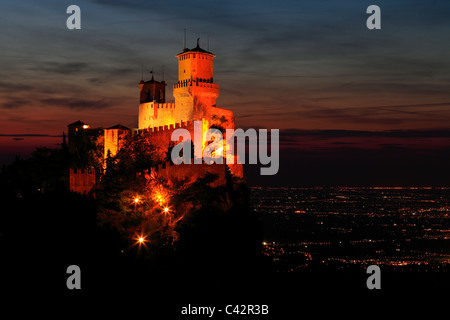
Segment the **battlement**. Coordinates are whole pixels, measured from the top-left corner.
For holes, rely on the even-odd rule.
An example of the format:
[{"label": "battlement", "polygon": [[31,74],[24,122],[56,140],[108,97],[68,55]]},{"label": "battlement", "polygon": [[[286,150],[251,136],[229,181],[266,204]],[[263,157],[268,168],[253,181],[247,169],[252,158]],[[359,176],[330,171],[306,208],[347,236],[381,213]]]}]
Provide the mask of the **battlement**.
[{"label": "battlement", "polygon": [[171,108],[175,108],[175,103],[154,103],[153,102],[152,107],[157,108],[162,108],[166,109]]},{"label": "battlement", "polygon": [[86,194],[91,191],[95,184],[95,171],[91,169],[70,169],[70,191],[75,192],[82,194]]},{"label": "battlement", "polygon": [[84,175],[95,175],[95,173],[93,169],[82,169],[72,168],[74,169],[69,169],[71,174]]},{"label": "battlement", "polygon": [[170,109],[175,108],[175,103],[166,103],[148,102],[144,102],[139,104],[146,109],[151,109],[155,108],[160,109]]},{"label": "battlement", "polygon": [[213,83],[213,78],[208,79],[204,79],[198,78],[194,80],[183,80],[173,85],[174,89],[186,87],[193,87],[191,86],[218,89],[219,86],[217,84]]},{"label": "battlement", "polygon": [[166,131],[168,131],[181,128],[191,129],[194,125],[194,121],[183,121],[180,123],[178,123],[167,125],[155,127],[142,129],[135,129],[133,130],[133,134],[141,135],[143,134],[152,133],[156,133]]}]

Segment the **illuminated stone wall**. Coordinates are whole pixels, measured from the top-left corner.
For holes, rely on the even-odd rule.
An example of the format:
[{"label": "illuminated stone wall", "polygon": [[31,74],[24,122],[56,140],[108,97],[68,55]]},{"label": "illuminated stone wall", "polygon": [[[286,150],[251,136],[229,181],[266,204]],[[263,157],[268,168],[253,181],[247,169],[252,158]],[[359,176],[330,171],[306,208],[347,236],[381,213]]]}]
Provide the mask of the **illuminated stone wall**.
[{"label": "illuminated stone wall", "polygon": [[95,184],[95,174],[94,170],[84,169],[70,169],[70,191],[82,194],[86,194],[91,191]]},{"label": "illuminated stone wall", "polygon": [[179,81],[190,80],[196,81],[198,79],[205,80],[203,81],[213,82],[213,58],[215,57],[212,53],[190,51],[192,52],[187,52],[177,55],[178,61],[178,77]]},{"label": "illuminated stone wall", "polygon": [[201,165],[192,164],[188,164],[170,165],[170,163],[166,163],[164,168],[162,164],[155,168],[150,169],[153,176],[158,176],[162,178],[167,181],[174,181],[186,179],[190,180],[192,182],[201,177],[203,177],[208,173],[216,174],[219,178],[209,185],[212,187],[216,187],[221,186],[226,184],[226,180],[225,173],[226,166],[222,164],[213,164],[209,165],[205,164]]},{"label": "illuminated stone wall", "polygon": [[187,103],[183,104],[167,103],[158,103],[150,102],[148,103],[143,103],[139,105],[139,111],[138,128],[143,129],[157,127],[167,125],[174,125],[183,121],[189,121],[193,119],[193,105]]},{"label": "illuminated stone wall", "polygon": [[109,130],[105,129],[104,132],[104,157],[106,160],[108,152],[110,152],[111,156],[115,156],[117,154],[118,150],[118,139],[119,135],[118,130]]},{"label": "illuminated stone wall", "polygon": [[163,161],[167,160],[166,157],[171,141],[171,137],[174,130],[181,128],[188,130],[191,136],[193,142],[195,143],[194,130],[194,125],[193,121],[183,122],[174,124],[161,126],[150,128],[144,129],[140,129],[134,132],[134,134],[137,134],[148,140],[152,146],[155,150],[159,161]]},{"label": "illuminated stone wall", "polygon": [[130,133],[130,129],[123,127],[121,128],[112,128],[104,129],[104,159],[108,158],[107,157],[108,152],[110,152],[111,156],[115,156],[119,150],[121,148],[124,141],[124,136]]},{"label": "illuminated stone wall", "polygon": [[[194,129],[194,121],[189,121],[185,122],[177,123],[174,125],[168,125],[145,129],[139,129],[133,133],[140,135],[143,139],[147,139],[155,150],[158,161],[167,161],[167,152],[171,142],[171,137],[174,130],[179,128],[183,128],[189,131],[193,143],[196,143],[196,139]],[[221,126],[225,129],[230,128],[234,128],[234,117],[229,118],[232,112],[226,109],[214,108],[218,113],[211,116],[211,114],[208,115],[212,120],[213,125]],[[240,178],[243,178],[243,168],[242,164],[231,164],[229,166],[232,174]],[[206,130],[212,125],[203,118],[202,125],[202,148],[203,150],[206,144],[203,138],[204,138]],[[227,150],[226,143],[226,136],[224,131],[224,150]],[[195,165],[195,167],[200,167],[207,166],[209,165]],[[223,119],[227,119],[227,121],[223,123]],[[180,175],[183,171],[179,171]],[[236,156],[234,162],[236,163]]]}]

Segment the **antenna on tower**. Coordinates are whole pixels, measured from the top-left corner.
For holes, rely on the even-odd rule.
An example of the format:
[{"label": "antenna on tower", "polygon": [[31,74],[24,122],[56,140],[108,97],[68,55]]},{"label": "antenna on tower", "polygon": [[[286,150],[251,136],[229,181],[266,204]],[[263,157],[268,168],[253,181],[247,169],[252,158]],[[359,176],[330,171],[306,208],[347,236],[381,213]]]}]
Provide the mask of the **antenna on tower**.
[{"label": "antenna on tower", "polygon": [[183,50],[186,49],[186,28],[184,28],[184,39],[183,46]]},{"label": "antenna on tower", "polygon": [[162,65],[162,81],[164,81],[164,65]]},{"label": "antenna on tower", "polygon": [[151,81],[153,81],[153,97],[152,101],[156,100],[155,99],[155,88],[156,90],[155,85],[155,83],[153,75],[154,71],[153,73],[153,67],[150,72],[152,74],[152,78]]}]

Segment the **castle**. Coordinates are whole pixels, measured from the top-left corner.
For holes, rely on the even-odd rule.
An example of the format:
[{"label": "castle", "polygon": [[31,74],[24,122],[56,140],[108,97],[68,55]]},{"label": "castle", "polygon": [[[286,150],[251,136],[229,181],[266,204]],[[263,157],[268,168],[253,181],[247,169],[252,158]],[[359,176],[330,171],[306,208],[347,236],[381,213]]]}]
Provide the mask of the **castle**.
[{"label": "castle", "polygon": [[[173,93],[176,103],[166,103],[166,81],[156,81],[153,76],[149,81],[140,80],[139,85],[139,101],[138,128],[132,129],[119,125],[104,129],[104,161],[109,153],[113,157],[121,148],[121,135],[128,133],[140,135],[145,134],[150,138],[151,145],[161,153],[161,159],[166,154],[171,142],[170,138],[173,131],[178,128],[186,128],[193,138],[194,121],[202,121],[202,148],[204,149],[207,143],[204,138],[206,131],[211,128],[220,129],[224,135],[224,156],[227,149],[226,142],[225,129],[235,129],[235,120],[232,111],[217,107],[216,100],[219,95],[219,86],[214,82],[213,73],[213,64],[214,54],[201,48],[197,39],[197,46],[192,49],[185,48],[182,52],[176,55],[178,59],[178,81],[173,86]],[[219,172],[225,174],[225,165],[233,175],[242,178],[243,174],[242,164],[227,164],[211,166],[207,164],[196,164],[179,166],[175,165],[169,169],[164,165],[152,170],[167,178],[176,176],[181,179],[186,176],[193,177],[200,177],[212,170],[215,174]],[[71,191],[86,193],[90,188],[86,186],[86,178],[76,175],[86,175],[86,171],[81,172],[70,170]],[[69,149],[72,144],[81,139],[79,134],[87,130],[93,130],[87,125],[80,121],[69,125]],[[225,181],[220,173],[218,181]],[[84,182],[78,186],[77,181]],[[96,181],[89,177],[89,181]],[[201,143],[194,140],[193,143]],[[95,174],[88,170],[89,174]]]}]

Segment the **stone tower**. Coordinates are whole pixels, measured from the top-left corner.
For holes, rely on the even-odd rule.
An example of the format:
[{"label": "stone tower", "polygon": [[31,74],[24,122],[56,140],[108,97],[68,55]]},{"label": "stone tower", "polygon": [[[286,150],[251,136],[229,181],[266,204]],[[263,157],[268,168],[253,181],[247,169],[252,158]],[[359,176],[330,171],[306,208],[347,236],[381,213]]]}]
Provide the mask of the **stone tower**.
[{"label": "stone tower", "polygon": [[176,105],[182,108],[188,107],[192,107],[193,116],[193,120],[200,120],[202,117],[203,109],[215,107],[219,92],[219,86],[213,82],[213,60],[215,55],[201,48],[197,39],[197,47],[193,49],[184,49],[184,51],[176,56],[178,59],[178,81],[174,86],[174,94]]},{"label": "stone tower", "polygon": [[148,81],[141,80],[139,84],[140,90],[140,104],[150,102],[165,103],[165,89],[166,85],[165,81],[157,82],[152,75],[152,79]]},{"label": "stone tower", "polygon": [[131,133],[131,130],[128,128],[119,124],[115,125],[115,126],[104,129],[104,159],[106,159],[109,152],[111,156],[116,156],[120,148],[123,144],[123,140],[126,135]]},{"label": "stone tower", "polygon": [[79,120],[79,121],[72,123],[68,125],[68,142],[69,140],[68,147],[70,152],[73,152],[78,149],[82,149],[83,147],[87,145],[89,139],[88,138],[88,134],[87,136],[86,131],[89,127],[88,125],[83,122]]},{"label": "stone tower", "polygon": [[215,114],[217,118],[224,116],[230,120],[228,124],[234,123],[232,112],[221,108],[216,108],[216,100],[219,95],[219,86],[214,83],[213,72],[213,64],[214,54],[201,48],[197,39],[197,47],[190,49],[186,48],[180,53],[175,56],[178,58],[178,81],[173,86],[173,94],[175,99],[175,103],[165,103],[165,81],[159,82],[153,79],[146,82],[140,81],[139,129],[143,129],[175,124],[188,121],[199,120],[205,121],[210,125],[214,124],[213,118]]}]

